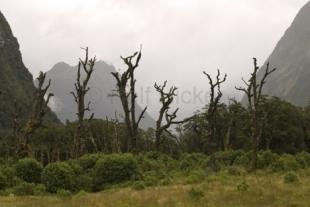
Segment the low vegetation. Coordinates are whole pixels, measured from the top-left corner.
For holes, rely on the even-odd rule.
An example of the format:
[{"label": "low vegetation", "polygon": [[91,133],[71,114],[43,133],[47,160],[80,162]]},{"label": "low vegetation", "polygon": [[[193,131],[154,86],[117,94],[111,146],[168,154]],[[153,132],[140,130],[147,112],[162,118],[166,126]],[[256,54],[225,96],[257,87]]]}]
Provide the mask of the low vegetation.
[{"label": "low vegetation", "polygon": [[265,179],[269,177],[281,177],[281,184],[287,184],[300,183],[300,179],[307,179],[306,177],[310,171],[310,154],[306,152],[302,152],[295,155],[284,154],[280,155],[267,151],[261,151],[258,155],[259,170],[255,173],[250,171],[249,158],[250,152],[240,151],[228,151],[215,153],[214,158],[203,154],[183,154],[175,158],[162,154],[152,152],[135,155],[129,154],[87,154],[75,160],[70,160],[62,162],[57,162],[49,164],[44,167],[34,159],[29,158],[21,159],[15,163],[3,162],[0,168],[0,183],[1,195],[5,196],[34,195],[78,195],[82,192],[114,191],[119,188],[122,191],[127,188],[138,191],[146,190],[150,187],[155,188],[161,186],[184,186],[193,186],[189,194],[195,200],[202,198],[205,192],[200,189],[201,185],[219,180],[222,182],[235,183],[235,187],[238,192],[245,192],[252,188],[251,183],[247,182],[249,178]]},{"label": "low vegetation", "polygon": [[[18,164],[10,163],[2,164],[0,174],[0,185],[1,189],[0,206],[11,207],[24,207],[28,206],[37,207],[58,207],[125,206],[264,206],[307,206],[310,193],[310,166],[309,153],[304,152],[291,156],[285,154],[279,155],[266,151],[260,152],[258,158],[260,169],[255,172],[249,172],[247,157],[249,153],[241,151],[230,151],[216,154],[216,162],[219,168],[216,172],[210,168],[210,157],[202,154],[184,154],[177,158],[172,158],[166,155],[155,153],[146,153],[137,155],[125,154],[114,154],[110,155],[98,154],[85,155],[76,160],[72,160],[64,162],[58,162],[48,165],[42,170],[38,168],[31,173],[36,174],[41,173],[42,181],[38,183],[31,183],[21,179],[16,171]],[[16,173],[9,179],[5,178],[8,169]],[[33,164],[35,160],[26,159]],[[13,179],[14,182],[5,182]],[[25,162],[23,160],[16,163]]]}]

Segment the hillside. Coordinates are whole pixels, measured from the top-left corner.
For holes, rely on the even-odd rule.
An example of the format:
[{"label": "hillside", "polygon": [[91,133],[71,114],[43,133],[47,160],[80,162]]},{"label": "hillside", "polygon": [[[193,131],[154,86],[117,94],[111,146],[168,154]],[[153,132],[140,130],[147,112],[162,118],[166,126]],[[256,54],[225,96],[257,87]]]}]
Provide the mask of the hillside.
[{"label": "hillside", "polygon": [[[90,86],[90,90],[87,96],[86,104],[90,99],[91,103],[91,113],[94,113],[96,118],[100,118],[105,119],[106,117],[115,118],[115,113],[117,113],[119,120],[122,120],[122,113],[123,111],[118,97],[111,97],[111,95],[115,89],[115,81],[110,72],[115,72],[115,68],[111,65],[109,65],[102,61],[98,61],[95,65],[95,70],[91,78],[89,86]],[[70,92],[74,90],[74,83],[76,79],[77,66],[71,66],[63,62],[62,62],[55,65],[52,69],[47,72],[47,78],[52,79],[52,84],[50,90],[55,96],[50,104],[52,109],[63,122],[67,120],[71,121],[76,119],[76,105]],[[147,113],[141,123],[141,127],[144,128],[153,127],[155,122]],[[137,105],[137,113],[141,113],[141,107]]]},{"label": "hillside", "polygon": [[[265,86],[264,91],[266,94],[279,97],[292,103],[299,106],[304,106],[310,103],[310,20],[310,2],[308,2],[300,11],[297,15],[292,24],[287,30],[276,46],[268,59],[273,67],[277,67],[277,71],[269,77]],[[266,64],[266,62],[258,76],[262,77]]]},{"label": "hillside", "polygon": [[[21,118],[25,118],[28,113],[32,103],[32,98],[35,88],[33,82],[33,78],[31,74],[28,70],[23,63],[21,54],[19,48],[18,40],[14,37],[10,27],[3,14],[0,11],[0,129],[6,128],[10,128],[12,119],[12,114],[16,112],[15,101],[17,104],[18,110]],[[51,120],[56,121],[57,119],[54,114],[49,114],[48,117]]]}]

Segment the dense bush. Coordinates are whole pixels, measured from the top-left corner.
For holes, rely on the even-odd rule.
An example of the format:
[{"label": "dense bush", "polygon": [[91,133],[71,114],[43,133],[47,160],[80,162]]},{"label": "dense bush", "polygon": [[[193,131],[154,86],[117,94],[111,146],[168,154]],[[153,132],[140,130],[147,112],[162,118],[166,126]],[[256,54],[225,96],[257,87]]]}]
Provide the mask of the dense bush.
[{"label": "dense bush", "polygon": [[0,190],[2,190],[6,188],[7,186],[7,178],[0,170]]},{"label": "dense bush", "polygon": [[82,174],[75,177],[74,187],[75,191],[80,191],[82,190],[86,192],[91,192],[93,188],[93,177],[87,174]]},{"label": "dense bush", "polygon": [[46,193],[46,189],[45,185],[41,184],[36,184],[33,190],[34,191],[34,195],[45,195]]},{"label": "dense bush", "polygon": [[85,155],[84,155],[78,159],[78,162],[80,166],[81,166],[83,170],[89,171],[89,170],[93,169],[96,163],[100,157],[104,156],[100,154],[87,154]]},{"label": "dense bush", "polygon": [[267,168],[277,161],[279,159],[279,155],[276,154],[271,152],[272,151],[265,151],[261,152],[258,156],[258,159],[257,166],[259,169],[263,169]]},{"label": "dense bush", "polygon": [[230,175],[237,176],[241,175],[241,170],[237,167],[233,166],[229,166],[228,168],[227,166],[227,173]]},{"label": "dense bush", "polygon": [[158,175],[157,175],[153,173],[147,173],[149,174],[144,174],[143,177],[143,181],[146,187],[147,186],[155,186],[159,184],[159,180]]},{"label": "dense bush", "polygon": [[17,176],[26,182],[33,183],[40,183],[41,181],[41,175],[43,168],[42,164],[37,161],[37,160],[30,158],[26,158],[19,160],[14,167],[15,167],[16,173]]},{"label": "dense bush", "polygon": [[102,189],[105,185],[115,184],[130,180],[131,179],[136,175],[137,171],[137,165],[136,161],[133,156],[134,155],[128,154],[114,154],[110,155],[107,155],[104,157],[98,160],[95,166],[95,186],[94,186],[96,190]]},{"label": "dense bush", "polygon": [[148,156],[142,155],[138,155],[136,159],[138,167],[141,172],[155,171],[159,171],[163,169],[164,168],[164,164],[157,158],[154,159],[154,158]]},{"label": "dense bush", "polygon": [[56,196],[63,197],[70,197],[72,194],[70,190],[62,189],[58,189],[56,193],[58,195]]},{"label": "dense bush", "polygon": [[35,185],[36,184],[32,183],[23,182],[19,184],[12,189],[12,193],[19,196],[34,195],[34,191]]},{"label": "dense bush", "polygon": [[194,170],[190,172],[186,179],[186,184],[193,184],[198,183],[204,180],[206,176],[206,173],[204,171],[200,170]]},{"label": "dense bush", "polygon": [[292,172],[287,173],[284,177],[284,183],[294,183],[298,181],[298,178],[296,174]]},{"label": "dense bush", "polygon": [[14,168],[13,167],[3,166],[1,170],[0,170],[3,175],[4,175],[6,179],[6,183],[7,187],[12,187],[16,185],[20,179],[18,178],[16,178],[16,172]]},{"label": "dense bush", "polygon": [[146,187],[144,182],[142,181],[138,181],[136,182],[132,185],[132,187],[133,189],[138,191],[146,189],[144,188]]},{"label": "dense bush", "polygon": [[244,151],[242,150],[230,150],[232,151],[227,151],[219,152],[215,153],[215,159],[221,163],[222,165],[229,166],[234,164],[235,160],[244,155]]},{"label": "dense bush", "polygon": [[271,166],[272,170],[277,171],[284,171],[297,170],[301,168],[301,165],[297,162],[296,158],[292,155],[284,154],[286,155],[283,155],[277,160],[271,164]]},{"label": "dense bush", "polygon": [[161,174],[170,172],[171,171],[176,169],[177,163],[176,165],[176,160],[172,158],[167,155],[154,152],[147,152],[149,153],[144,153],[139,155],[135,157],[137,162],[139,172],[142,177],[142,174],[152,172],[150,171],[156,172],[157,175],[161,176]]},{"label": "dense bush", "polygon": [[310,153],[304,151],[302,152],[301,152],[296,155],[296,159],[299,164],[300,164],[302,168],[305,168],[310,167]]},{"label": "dense bush", "polygon": [[247,181],[245,181],[241,182],[241,183],[237,185],[237,190],[240,192],[244,192],[248,190],[249,189],[249,185],[245,182]]},{"label": "dense bush", "polygon": [[238,166],[248,167],[250,164],[251,159],[252,155],[252,151],[248,151],[250,152],[247,152],[240,156],[236,157],[236,159],[234,161],[234,165],[240,165]]},{"label": "dense bush", "polygon": [[209,158],[205,155],[200,153],[192,153],[190,154],[186,153],[182,155],[179,162],[179,168],[183,171],[189,171],[194,169],[192,168],[198,168],[204,165],[207,165],[208,159]]},{"label": "dense bush", "polygon": [[46,187],[47,191],[53,193],[57,192],[57,190],[61,189],[68,190],[72,190],[74,183],[74,171],[69,164],[62,162],[57,162],[47,165],[44,169],[42,175],[42,182]]},{"label": "dense bush", "polygon": [[[7,195],[11,193],[18,195],[43,195],[47,192],[65,195],[81,191],[86,192],[98,191],[119,184],[118,186],[130,186],[136,190],[141,190],[148,186],[168,185],[175,182],[189,184],[194,184],[202,182],[209,175],[216,174],[211,169],[212,163],[219,167],[220,170],[225,170],[224,175],[237,176],[242,175],[247,172],[245,168],[250,166],[252,152],[234,151],[227,151],[225,152],[219,152],[212,156],[197,153],[189,154],[182,154],[179,158],[174,159],[166,155],[158,153],[142,153],[138,155],[126,154],[111,154],[107,155],[101,154],[85,155],[78,159],[74,159],[63,162],[58,162],[49,164],[42,170],[41,164],[32,159],[26,158],[15,162],[5,163],[0,166],[0,192]],[[258,155],[258,168],[263,170],[270,169],[275,172],[288,173],[283,177],[284,183],[289,183],[299,181],[294,173],[296,170],[303,169],[310,167],[310,154],[307,152],[301,152],[295,155],[284,154],[280,155],[267,151],[261,151]],[[237,186],[238,191],[245,191],[249,188],[244,181]],[[40,181],[40,173],[42,184],[38,184]]]},{"label": "dense bush", "polygon": [[200,198],[204,197],[204,193],[201,189],[192,187],[188,192],[188,194],[190,198],[190,199],[197,200],[202,199]]}]

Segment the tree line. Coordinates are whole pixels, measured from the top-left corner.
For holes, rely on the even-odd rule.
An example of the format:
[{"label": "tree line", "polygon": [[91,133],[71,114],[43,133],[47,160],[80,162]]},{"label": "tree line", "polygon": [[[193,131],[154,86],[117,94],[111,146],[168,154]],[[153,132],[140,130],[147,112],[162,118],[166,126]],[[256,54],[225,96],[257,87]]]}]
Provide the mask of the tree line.
[{"label": "tree line", "polygon": [[[136,101],[137,97],[135,73],[139,66],[142,56],[141,49],[128,57],[120,57],[126,67],[123,72],[117,72],[110,74],[115,78],[116,94],[120,99],[124,116],[121,121],[118,117],[102,119],[95,119],[93,113],[89,118],[84,115],[91,110],[92,102],[86,102],[85,97],[90,90],[89,81],[92,77],[97,57],[90,58],[88,48],[84,48],[85,56],[79,59],[74,90],[70,92],[76,105],[77,122],[57,123],[44,123],[44,117],[48,110],[48,104],[53,94],[47,92],[53,81],[46,79],[46,74],[41,72],[38,78],[38,86],[33,97],[33,107],[29,112],[28,119],[24,120],[19,117],[18,103],[16,106],[16,112],[13,120],[6,120],[11,123],[11,129],[0,134],[1,140],[0,155],[4,158],[12,158],[33,157],[45,164],[56,161],[79,157],[85,154],[101,152],[106,153],[124,153],[129,152],[136,153],[154,151],[165,153],[174,156],[184,152],[198,152],[208,154],[212,161],[212,155],[218,152],[241,149],[251,152],[251,167],[254,171],[257,167],[257,156],[260,150],[271,150],[277,153],[295,153],[305,150],[310,151],[310,106],[302,108],[293,105],[276,97],[269,97],[263,94],[263,88],[268,80],[268,76],[276,71],[276,68],[271,68],[269,63],[267,64],[262,77],[258,77],[259,66],[255,57],[253,61],[254,68],[251,72],[248,80],[243,80],[244,86],[236,87],[236,90],[243,92],[246,98],[245,105],[231,98],[227,104],[222,102],[222,95],[221,86],[227,80],[227,76],[218,70],[215,77],[204,71],[202,75],[206,76],[210,91],[209,100],[204,108],[185,119],[178,120],[178,108],[172,109],[172,105],[177,95],[177,87],[173,86],[169,87],[167,81],[161,83],[154,83],[154,89],[159,95],[160,108],[154,128],[142,130],[139,126],[147,109],[147,105],[139,115],[136,111]],[[175,131],[170,130],[175,127]]]}]

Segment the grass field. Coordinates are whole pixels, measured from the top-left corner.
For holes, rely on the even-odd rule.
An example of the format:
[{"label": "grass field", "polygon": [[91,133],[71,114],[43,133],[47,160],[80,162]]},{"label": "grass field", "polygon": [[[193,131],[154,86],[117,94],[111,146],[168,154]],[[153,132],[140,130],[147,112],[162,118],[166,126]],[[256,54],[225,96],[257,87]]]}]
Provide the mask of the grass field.
[{"label": "grass field", "polygon": [[268,173],[263,171],[252,174],[247,174],[235,176],[230,175],[224,172],[220,172],[219,174],[206,177],[204,180],[196,184],[176,184],[165,186],[153,187],[149,187],[142,190],[136,190],[129,188],[114,189],[92,194],[82,193],[68,197],[47,196],[39,197],[19,197],[12,195],[5,197],[0,197],[0,207],[128,207],[132,206],[143,207],[155,207],[159,206],[174,207],[208,206],[213,207],[241,207],[245,206],[256,207],[268,206],[281,207],[303,207],[310,206],[310,170],[297,172],[298,178],[298,182],[289,183],[285,183],[283,174]]}]

